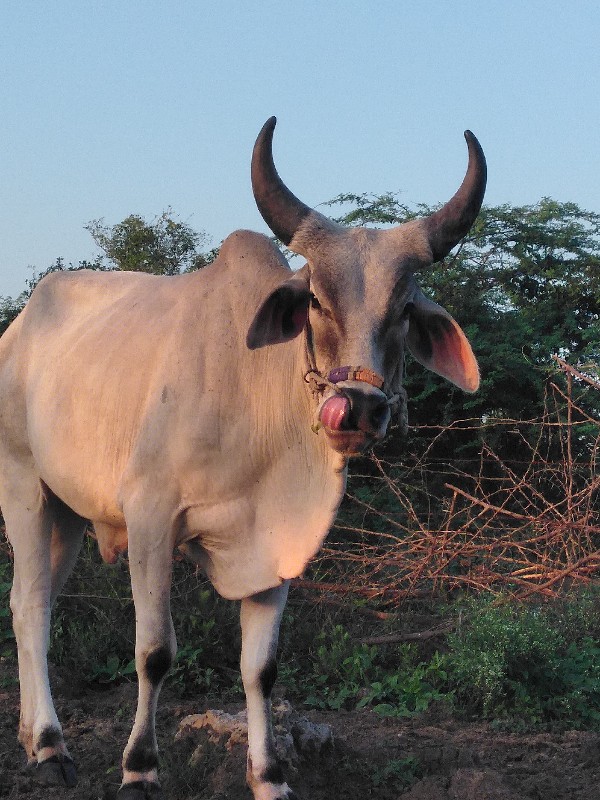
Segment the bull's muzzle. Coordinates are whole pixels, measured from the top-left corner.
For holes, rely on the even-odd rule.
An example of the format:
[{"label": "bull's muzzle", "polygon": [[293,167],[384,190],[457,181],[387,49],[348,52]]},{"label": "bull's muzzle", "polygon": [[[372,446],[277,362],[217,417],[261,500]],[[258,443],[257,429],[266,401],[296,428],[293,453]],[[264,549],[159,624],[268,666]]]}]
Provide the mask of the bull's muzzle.
[{"label": "bull's muzzle", "polygon": [[346,456],[358,455],[385,437],[391,414],[389,400],[383,392],[375,388],[366,389],[347,385],[338,385],[338,391],[324,400],[319,412],[319,420],[333,449]]}]

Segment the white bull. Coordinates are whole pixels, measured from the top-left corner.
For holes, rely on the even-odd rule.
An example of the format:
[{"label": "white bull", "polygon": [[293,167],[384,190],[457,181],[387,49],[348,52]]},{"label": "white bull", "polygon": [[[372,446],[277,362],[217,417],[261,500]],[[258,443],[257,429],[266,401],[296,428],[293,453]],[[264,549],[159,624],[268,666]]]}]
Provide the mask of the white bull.
[{"label": "white bull", "polygon": [[256,800],[293,799],[275,757],[270,718],[270,694],[275,679],[278,630],[291,578],[300,575],[325,538],[344,492],[347,460],[385,436],[391,408],[400,398],[404,342],[419,361],[469,392],[478,388],[478,368],[468,341],[454,319],[420,292],[412,275],[444,257],[469,229],[479,211],[485,187],[485,159],[476,138],[468,132],[469,166],[460,190],[439,212],[386,231],[341,227],[301,203],[280,180],[272,160],[273,117],[264,126],[253,149],[252,182],[258,208],[274,233],[309,262],[294,274],[276,247],[264,236],[240,230],[226,239],[215,262],[199,272],[173,277],[83,271],[49,275],[39,284],[26,307],[0,341],[0,501],[15,559],[11,605],[18,648],[21,703],[19,738],[42,781],[75,785],[76,775],[51,698],[46,659],[52,605],[72,568],[89,519],[93,522],[102,555],[109,562],[127,548],[136,613],[136,666],[140,688],[135,722],[125,751],[119,800],[159,797],[154,719],[159,690],[177,649],[170,611],[171,563],[175,547],[202,565],[219,593],[241,601],[242,646],[241,669],[247,701],[249,730],[248,781]]}]

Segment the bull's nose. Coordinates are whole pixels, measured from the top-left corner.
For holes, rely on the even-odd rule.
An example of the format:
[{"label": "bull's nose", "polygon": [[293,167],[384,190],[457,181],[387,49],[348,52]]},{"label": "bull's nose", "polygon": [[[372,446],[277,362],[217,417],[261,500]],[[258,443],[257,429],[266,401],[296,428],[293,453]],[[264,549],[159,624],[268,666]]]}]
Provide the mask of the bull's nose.
[{"label": "bull's nose", "polygon": [[390,419],[390,410],[388,401],[386,396],[378,390],[367,392],[351,388],[344,388],[344,393],[350,401],[350,410],[346,423],[349,428],[363,431],[378,438],[383,438]]},{"label": "bull's nose", "polygon": [[390,409],[386,398],[384,401],[381,401],[375,405],[370,409],[369,420],[373,429],[377,430],[389,422],[390,414]]}]

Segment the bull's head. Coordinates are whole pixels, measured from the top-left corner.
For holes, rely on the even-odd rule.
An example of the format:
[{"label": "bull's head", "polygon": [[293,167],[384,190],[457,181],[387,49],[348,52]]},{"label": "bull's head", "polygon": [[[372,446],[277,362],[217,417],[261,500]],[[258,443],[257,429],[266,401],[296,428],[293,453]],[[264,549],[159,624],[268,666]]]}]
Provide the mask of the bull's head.
[{"label": "bull's head", "polygon": [[248,332],[247,343],[251,349],[291,340],[305,331],[307,346],[307,377],[319,398],[317,417],[333,449],[347,456],[355,455],[385,436],[390,419],[390,408],[401,393],[405,343],[418,361],[466,391],[474,392],[480,383],[477,363],[465,334],[447,311],[423,295],[413,274],[430,268],[431,264],[444,258],[469,230],[481,208],[486,182],[486,162],[478,141],[470,131],[465,133],[469,154],[468,170],[461,186],[452,199],[433,215],[386,230],[342,227],[299,201],[280,180],[272,158],[272,140],[276,119],[267,120],[255,144],[252,163],[252,185],[259,211],[274,234],[295,252],[304,256],[308,263],[266,297]]}]

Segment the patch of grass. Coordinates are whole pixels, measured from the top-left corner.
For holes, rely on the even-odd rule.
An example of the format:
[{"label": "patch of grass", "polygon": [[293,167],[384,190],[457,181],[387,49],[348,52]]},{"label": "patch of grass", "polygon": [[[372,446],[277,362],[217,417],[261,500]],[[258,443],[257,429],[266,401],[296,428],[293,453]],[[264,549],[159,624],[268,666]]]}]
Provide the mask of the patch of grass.
[{"label": "patch of grass", "polygon": [[121,561],[111,567],[103,563],[98,554],[96,544],[87,537],[74,570],[54,608],[50,642],[49,659],[55,664],[91,683],[109,684],[130,678],[134,672],[132,661],[134,654],[134,632],[135,618],[127,565]]}]

